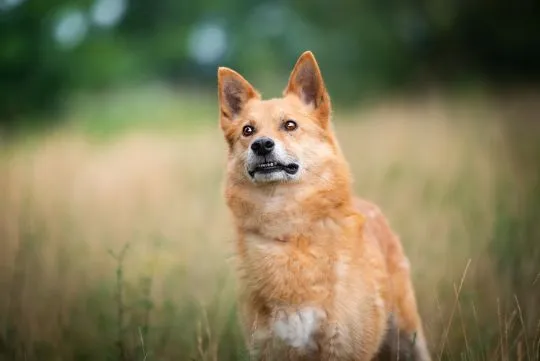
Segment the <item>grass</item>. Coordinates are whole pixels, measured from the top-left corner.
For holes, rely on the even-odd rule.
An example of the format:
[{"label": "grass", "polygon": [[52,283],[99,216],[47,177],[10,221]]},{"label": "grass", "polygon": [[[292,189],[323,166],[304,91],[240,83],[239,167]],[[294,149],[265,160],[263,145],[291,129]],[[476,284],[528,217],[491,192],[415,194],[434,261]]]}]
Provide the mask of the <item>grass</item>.
[{"label": "grass", "polygon": [[[107,101],[91,98],[79,101],[66,116],[66,125],[46,134],[9,142],[0,150],[0,360],[247,360],[236,319],[234,294],[233,231],[221,194],[226,147],[217,127],[215,99],[202,95],[182,97],[156,89],[114,96]],[[515,125],[515,110],[529,109],[521,117],[537,114],[534,101],[523,105],[519,96],[501,102],[490,96],[472,100],[434,97],[380,102],[365,109],[336,113],[336,130],[354,173],[357,193],[380,204],[402,239],[413,266],[414,281],[434,360],[540,360],[540,234],[537,222],[540,205],[535,141],[540,137],[533,124]]]}]

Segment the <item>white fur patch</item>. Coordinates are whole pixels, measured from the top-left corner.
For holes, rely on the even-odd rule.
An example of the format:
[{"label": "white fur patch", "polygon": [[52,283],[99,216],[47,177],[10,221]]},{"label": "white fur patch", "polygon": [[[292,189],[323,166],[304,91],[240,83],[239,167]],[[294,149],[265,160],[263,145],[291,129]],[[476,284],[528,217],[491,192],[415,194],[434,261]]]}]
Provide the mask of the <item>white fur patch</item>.
[{"label": "white fur patch", "polygon": [[311,307],[305,307],[295,312],[287,313],[284,311],[279,311],[276,318],[273,328],[274,334],[288,345],[296,348],[305,349],[312,349],[316,348],[314,337],[320,326],[321,320],[325,317],[323,311],[317,308]]}]

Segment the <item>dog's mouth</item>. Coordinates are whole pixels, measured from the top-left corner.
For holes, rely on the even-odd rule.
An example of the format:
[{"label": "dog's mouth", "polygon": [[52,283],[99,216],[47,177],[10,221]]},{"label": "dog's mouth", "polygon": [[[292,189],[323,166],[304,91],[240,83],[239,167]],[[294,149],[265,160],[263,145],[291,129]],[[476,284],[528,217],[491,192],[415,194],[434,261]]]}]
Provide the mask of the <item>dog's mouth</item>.
[{"label": "dog's mouth", "polygon": [[248,172],[252,178],[257,173],[266,173],[264,174],[283,171],[289,174],[293,175],[297,173],[299,169],[299,165],[295,163],[283,164],[275,161],[273,162],[269,162],[261,163],[256,166]]}]

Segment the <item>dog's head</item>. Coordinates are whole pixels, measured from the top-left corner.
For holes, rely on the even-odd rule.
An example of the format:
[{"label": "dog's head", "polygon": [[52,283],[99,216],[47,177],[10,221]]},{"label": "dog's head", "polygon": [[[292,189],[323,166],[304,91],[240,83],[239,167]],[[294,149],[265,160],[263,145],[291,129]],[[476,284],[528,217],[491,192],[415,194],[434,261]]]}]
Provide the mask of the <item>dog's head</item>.
[{"label": "dog's head", "polygon": [[257,90],[238,73],[228,68],[220,67],[218,71],[218,91],[220,107],[220,124],[229,147],[229,159],[228,176],[240,181],[248,181],[256,185],[312,181],[324,179],[330,163],[341,160],[341,155],[334,137],[330,122],[331,104],[320,70],[312,53],[306,51],[299,58],[290,76],[289,82],[283,93],[283,97],[278,99],[262,100]]}]

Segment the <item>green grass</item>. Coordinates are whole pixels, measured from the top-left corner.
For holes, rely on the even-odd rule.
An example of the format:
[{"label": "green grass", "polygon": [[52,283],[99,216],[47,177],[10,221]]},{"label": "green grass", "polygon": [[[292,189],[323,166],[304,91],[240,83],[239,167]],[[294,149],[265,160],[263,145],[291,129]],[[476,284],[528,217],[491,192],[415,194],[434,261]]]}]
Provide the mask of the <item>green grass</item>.
[{"label": "green grass", "polygon": [[[22,136],[1,147],[0,170],[0,360],[247,360],[235,314],[234,235],[221,192],[225,160],[225,145],[218,128],[215,96],[202,93],[173,93],[156,87],[76,99],[68,109],[61,127],[46,133],[34,134],[30,143]],[[527,139],[507,128],[516,100],[501,102],[483,96],[470,100],[433,97],[413,100],[387,100],[361,110],[336,111],[336,128],[345,153],[353,170],[357,194],[379,203],[401,237],[412,264],[415,287],[434,359],[453,360],[540,360],[540,228],[537,221],[540,208],[536,154],[540,132],[527,126]]]}]

